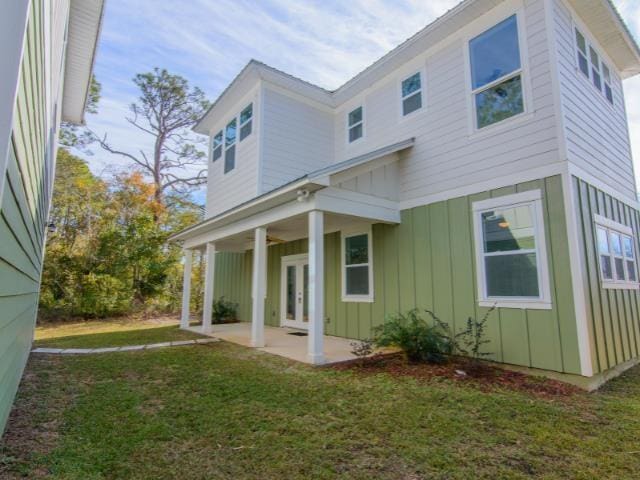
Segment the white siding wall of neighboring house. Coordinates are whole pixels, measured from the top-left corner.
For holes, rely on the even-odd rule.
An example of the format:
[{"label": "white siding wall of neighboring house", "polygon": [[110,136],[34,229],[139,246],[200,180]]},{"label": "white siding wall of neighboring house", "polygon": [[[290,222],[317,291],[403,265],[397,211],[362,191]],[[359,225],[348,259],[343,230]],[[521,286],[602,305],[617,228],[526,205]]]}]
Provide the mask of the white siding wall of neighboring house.
[{"label": "white siding wall of neighboring house", "polygon": [[[340,161],[410,137],[416,137],[415,146],[400,156],[400,200],[418,205],[421,198],[495,178],[559,162],[558,140],[543,0],[525,0],[521,2],[507,2],[472,23],[455,39],[444,42],[441,48],[437,46],[373,85],[338,108],[335,129],[336,135],[335,162]],[[473,113],[469,85],[467,41],[517,11],[522,15],[525,58],[522,63],[529,65],[525,75],[530,87],[531,112],[519,118],[515,118],[474,134],[469,121]],[[423,110],[404,119],[400,112],[400,81],[418,70],[424,73]],[[346,138],[347,113],[361,104],[364,108],[364,138],[349,145]]]},{"label": "white siding wall of neighboring house", "polygon": [[267,192],[284,184],[331,163],[333,159],[333,135],[334,115],[329,108],[285,94],[275,88],[265,84],[263,91],[264,114],[263,119],[264,124],[262,144],[262,172],[261,193]]},{"label": "white siding wall of neighboring house", "polygon": [[[622,84],[621,80],[612,61],[608,59],[605,52],[594,40],[589,32],[563,0],[553,0],[556,38],[564,128],[566,137],[566,146],[568,160],[625,196],[634,199],[636,191]],[[606,99],[578,69],[574,27],[581,31],[594,46],[611,70],[614,107]]]},{"label": "white siding wall of neighboring house", "polygon": [[[259,138],[262,133],[261,116],[261,103],[259,86],[256,86],[230,109],[227,115],[219,119],[214,128],[210,132],[208,152],[208,175],[206,213],[207,218],[214,216],[259,195],[258,182],[258,152]],[[239,123],[240,111],[253,102],[253,122],[251,135],[240,141],[240,130],[238,125],[236,143],[235,168],[226,174],[224,172],[225,159],[224,148],[222,157],[213,162],[211,144],[215,135],[222,130],[224,135],[225,126],[235,117]]]}]

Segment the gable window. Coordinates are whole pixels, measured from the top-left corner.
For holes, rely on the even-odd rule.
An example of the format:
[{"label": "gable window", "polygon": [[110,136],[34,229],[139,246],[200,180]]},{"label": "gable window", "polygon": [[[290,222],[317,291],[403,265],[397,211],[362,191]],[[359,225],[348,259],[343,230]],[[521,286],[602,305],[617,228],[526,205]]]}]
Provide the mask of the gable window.
[{"label": "gable window", "polygon": [[240,113],[240,141],[244,140],[248,136],[252,133],[252,128],[253,108],[251,103]]},{"label": "gable window", "polygon": [[361,106],[351,111],[348,115],[348,135],[349,143],[353,142],[357,140],[363,136],[363,107]]},{"label": "gable window", "polygon": [[488,306],[494,305],[515,308],[551,308],[541,196],[540,189],[478,202],[473,204],[476,245],[476,258],[479,300],[481,305]]},{"label": "gable window", "polygon": [[213,150],[212,155],[212,161],[214,162],[222,156],[223,144],[223,132],[219,131],[214,137],[212,147]]},{"label": "gable window", "polygon": [[230,122],[228,123],[225,129],[225,153],[224,172],[225,174],[231,171],[235,168],[235,155],[236,145],[235,147],[236,138],[237,122],[235,118]]},{"label": "gable window", "polygon": [[595,216],[597,246],[602,284],[604,288],[638,288],[638,281],[636,264],[635,241],[631,228],[598,215]]},{"label": "gable window", "polygon": [[575,32],[577,56],[578,68],[585,77],[590,80],[594,87],[604,95],[608,102],[612,105],[614,104],[612,85],[612,76],[610,68],[604,62],[596,49],[590,44],[582,33],[576,27]]},{"label": "gable window", "polygon": [[422,82],[421,73],[417,72],[401,82],[401,91],[402,111],[403,117],[422,108]]},{"label": "gable window", "polygon": [[373,301],[373,296],[372,253],[371,230],[342,236],[342,297],[343,301]]},{"label": "gable window", "polygon": [[522,80],[523,73],[521,63],[517,21],[518,16],[514,15],[469,41],[472,84],[472,92],[474,103],[476,128],[480,129],[507,119],[524,112],[524,102]]}]

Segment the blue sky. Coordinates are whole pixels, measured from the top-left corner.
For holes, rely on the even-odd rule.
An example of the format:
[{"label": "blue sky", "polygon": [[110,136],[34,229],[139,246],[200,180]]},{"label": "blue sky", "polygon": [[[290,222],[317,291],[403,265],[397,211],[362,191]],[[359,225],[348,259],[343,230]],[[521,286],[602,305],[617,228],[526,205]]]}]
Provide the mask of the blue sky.
[{"label": "blue sky", "polygon": [[[115,146],[131,150],[148,149],[149,139],[128,125],[124,119],[137,95],[132,79],[136,73],[146,72],[157,66],[186,77],[191,83],[203,89],[211,100],[215,99],[252,57],[328,89],[337,87],[416,32],[457,4],[459,0],[287,0],[264,0],[256,1],[234,0],[108,0],[95,69],[95,73],[103,88],[99,115],[88,115],[87,125],[99,134],[108,132],[110,142]],[[636,170],[640,176],[640,77],[625,81],[625,89]],[[95,173],[108,174],[121,168],[127,163],[94,147],[94,154],[87,159]],[[640,37],[640,0],[613,0],[635,36]]]}]

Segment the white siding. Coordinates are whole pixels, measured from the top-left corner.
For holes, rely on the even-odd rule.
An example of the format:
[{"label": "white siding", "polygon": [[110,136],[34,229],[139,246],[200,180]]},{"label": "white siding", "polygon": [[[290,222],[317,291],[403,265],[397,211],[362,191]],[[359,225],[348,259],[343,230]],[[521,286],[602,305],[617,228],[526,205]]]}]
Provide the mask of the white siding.
[{"label": "white siding", "polygon": [[[622,83],[613,63],[604,58],[612,73],[612,87],[614,95],[613,108],[604,97],[577,68],[572,13],[562,0],[553,0],[554,14],[564,126],[567,145],[567,156],[570,161],[622,194],[634,199],[636,190],[631,154]],[[601,55],[606,53],[592,38],[588,38]],[[586,37],[592,37],[582,25],[577,26]]]},{"label": "white siding", "polygon": [[334,115],[307,102],[301,101],[265,86],[263,91],[264,101],[264,134],[262,149],[262,192],[266,192],[331,163],[333,158],[333,129]]},{"label": "white siding", "polygon": [[212,162],[211,149],[209,145],[208,160],[208,176],[206,214],[207,218],[214,216],[251,199],[258,195],[258,145],[262,127],[260,123],[260,101],[259,88],[254,88],[251,92],[235,105],[226,116],[216,123],[216,127],[210,131],[210,145],[214,135],[225,127],[234,117],[238,119],[240,111],[253,101],[253,118],[252,133],[241,142],[239,138],[239,123],[237,132],[236,147],[235,168],[228,173],[224,174],[224,152],[222,157]]},{"label": "white siding", "polygon": [[[527,117],[509,121],[494,130],[471,135],[469,124],[471,102],[467,87],[465,61],[466,38],[454,41],[427,58],[418,59],[411,65],[405,65],[395,75],[387,77],[370,88],[359,98],[350,101],[341,108],[336,118],[336,162],[415,136],[415,146],[400,156],[400,200],[409,201],[455,188],[561,161],[559,155],[543,0],[525,0],[524,16],[529,71],[524,73],[531,85],[533,113]],[[407,118],[401,118],[399,99],[400,80],[419,70],[426,74],[424,107],[421,112]],[[346,113],[360,104],[364,104],[365,126],[365,139],[348,146],[346,139]],[[490,11],[489,19],[495,15]]]}]

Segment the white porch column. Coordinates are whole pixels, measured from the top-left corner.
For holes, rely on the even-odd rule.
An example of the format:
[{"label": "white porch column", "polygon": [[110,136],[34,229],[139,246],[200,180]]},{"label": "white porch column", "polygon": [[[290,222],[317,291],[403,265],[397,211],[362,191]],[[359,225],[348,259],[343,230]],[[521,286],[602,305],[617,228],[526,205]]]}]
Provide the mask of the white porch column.
[{"label": "white porch column", "polygon": [[193,252],[188,249],[184,249],[184,261],[183,284],[182,312],[180,326],[181,329],[185,329],[189,327],[190,310],[191,288],[191,280],[192,266]]},{"label": "white porch column", "polygon": [[265,343],[264,338],[264,319],[265,307],[266,285],[266,258],[267,254],[266,227],[259,227],[255,229],[255,240],[253,256],[252,311],[252,330],[251,345],[254,347],[264,347]]},{"label": "white porch column", "polygon": [[212,330],[212,306],[214,298],[215,255],[215,244],[211,243],[207,243],[206,252],[205,279],[202,330],[203,333],[210,333]]},{"label": "white porch column", "polygon": [[309,262],[308,301],[309,328],[308,333],[308,358],[312,364],[324,364],[323,338],[324,330],[324,224],[322,211],[310,211],[309,216],[309,248],[308,258]]}]

